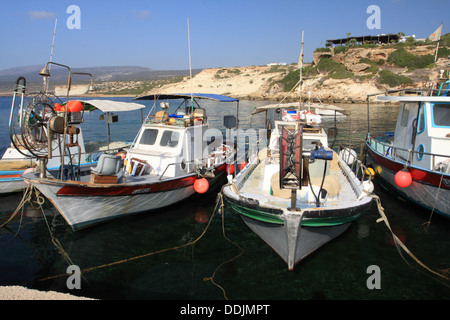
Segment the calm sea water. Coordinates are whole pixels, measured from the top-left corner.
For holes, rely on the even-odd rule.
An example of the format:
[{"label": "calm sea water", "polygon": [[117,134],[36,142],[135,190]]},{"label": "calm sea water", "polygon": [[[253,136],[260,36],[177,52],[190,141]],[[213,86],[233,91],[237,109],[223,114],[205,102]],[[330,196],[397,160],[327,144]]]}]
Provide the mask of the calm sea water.
[{"label": "calm sea water", "polygon": [[[423,269],[403,252],[404,260],[395,247],[385,224],[375,222],[380,217],[375,205],[361,216],[345,233],[310,256],[296,267],[294,271],[288,271],[284,262],[225,205],[223,215],[215,214],[216,193],[206,196],[197,195],[172,207],[120,219],[74,233],[51,205],[45,207],[45,218],[29,206],[0,232],[0,285],[19,285],[42,290],[51,290],[102,299],[197,300],[223,300],[227,298],[231,300],[299,300],[322,299],[333,300],[368,299],[432,299],[450,299],[449,282],[442,281]],[[376,184],[376,191],[394,230],[416,257],[430,268],[448,272],[450,267],[450,221],[434,214],[429,230],[425,230],[422,225],[429,219],[431,213],[412,204],[405,202]],[[352,112],[352,116],[338,122],[339,142],[353,143],[357,149],[367,130],[366,105],[341,105]],[[112,125],[112,140],[132,141],[139,128],[141,114],[137,111],[119,115],[119,122]],[[71,260],[83,270],[95,268],[84,273],[80,289],[69,290],[66,284],[67,276],[60,276],[47,280],[43,279],[64,274],[68,265],[52,243],[50,233],[59,241]],[[371,132],[393,130],[398,108],[390,106],[371,106]],[[87,141],[106,140],[106,123],[98,119],[101,112],[96,111],[85,115],[84,136]],[[0,146],[2,154],[9,144],[8,121],[11,98],[0,98]],[[223,115],[235,113],[235,105],[207,102],[208,118],[212,126],[221,129]],[[22,194],[1,196],[0,207],[0,222],[4,221],[18,205]],[[253,107],[268,102],[240,101],[241,128],[248,128],[250,124],[248,115]],[[369,289],[366,282],[372,274],[367,268],[374,265],[380,268],[381,289]],[[150,253],[184,245],[200,237],[207,227],[205,234],[193,245],[155,254]],[[140,256],[144,257],[109,266],[98,267]],[[252,125],[262,126],[262,117]],[[143,101],[147,105],[144,114],[148,112],[151,102]],[[113,98],[130,102],[132,98]],[[213,282],[206,279],[214,275]]]}]

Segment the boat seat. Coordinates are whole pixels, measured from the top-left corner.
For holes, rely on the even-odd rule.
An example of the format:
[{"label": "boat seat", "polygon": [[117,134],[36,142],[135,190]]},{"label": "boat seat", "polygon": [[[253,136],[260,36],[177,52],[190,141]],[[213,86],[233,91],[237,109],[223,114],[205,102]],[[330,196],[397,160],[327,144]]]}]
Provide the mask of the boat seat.
[{"label": "boat seat", "polygon": [[206,110],[203,108],[195,108],[193,112],[193,117],[196,118],[200,119],[204,122],[202,123],[206,123],[207,116],[206,115]]},{"label": "boat seat", "polygon": [[120,172],[123,165],[122,160],[120,156],[106,154],[102,154],[99,159],[98,162],[97,166],[93,169],[92,168],[92,173],[102,176],[109,176],[116,175]]},{"label": "boat seat", "polygon": [[167,120],[168,119],[168,115],[167,112],[163,111],[159,111],[157,112],[156,112],[155,116],[155,120],[158,122],[163,122]]}]

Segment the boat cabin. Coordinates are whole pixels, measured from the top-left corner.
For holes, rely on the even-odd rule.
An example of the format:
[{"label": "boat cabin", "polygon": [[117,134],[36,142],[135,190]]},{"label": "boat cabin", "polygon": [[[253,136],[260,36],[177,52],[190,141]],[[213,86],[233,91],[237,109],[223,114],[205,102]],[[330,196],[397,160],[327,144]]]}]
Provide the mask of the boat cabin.
[{"label": "boat cabin", "polygon": [[[170,94],[172,95],[148,96],[139,98],[135,100],[154,99],[156,108],[156,100],[164,100],[159,105],[159,110],[147,116],[132,146],[128,151],[125,165],[129,173],[134,176],[148,174],[162,177],[172,177],[190,174],[199,168],[214,168],[214,166],[224,162],[226,156],[230,154],[231,146],[213,143],[204,139],[206,132],[209,128],[206,110],[198,105],[196,99],[208,99],[220,102],[237,102],[239,100],[224,96],[207,94],[195,94],[191,96],[187,94]],[[185,99],[173,112],[168,111],[171,106],[165,101],[171,99]],[[223,135],[218,129],[217,134]]]},{"label": "boat cabin", "polygon": [[[395,156],[403,160],[408,161],[415,166],[430,170],[440,170],[439,166],[450,166],[446,162],[450,153],[450,101],[445,101],[443,97],[404,97],[389,97],[401,102],[392,144],[394,148],[387,151],[387,156]],[[378,99],[385,100],[382,96]]]}]

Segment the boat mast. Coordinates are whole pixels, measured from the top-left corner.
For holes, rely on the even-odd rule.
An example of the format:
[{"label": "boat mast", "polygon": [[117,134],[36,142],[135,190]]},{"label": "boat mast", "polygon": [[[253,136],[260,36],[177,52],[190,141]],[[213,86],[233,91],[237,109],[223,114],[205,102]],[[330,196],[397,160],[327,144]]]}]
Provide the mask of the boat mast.
[{"label": "boat mast", "polygon": [[191,108],[193,109],[194,104],[193,103],[192,83],[192,76],[191,59],[190,41],[189,18],[190,17],[187,17],[187,22],[188,38],[188,42],[189,60],[189,64],[190,78],[191,96]]},{"label": "boat mast", "polygon": [[302,31],[302,45],[299,60],[300,75],[299,88],[299,109],[300,110],[302,99],[301,100],[302,89],[302,85],[303,81],[302,79],[303,63],[303,55],[304,37],[304,31]]},{"label": "boat mast", "polygon": [[[53,53],[54,49],[54,45],[56,32],[57,23],[57,19],[56,17],[55,22],[53,36],[52,41],[51,52],[49,61],[52,62]],[[49,81],[49,77],[43,77],[44,87],[44,92],[47,92],[48,90]],[[49,72],[50,71],[51,65],[51,63],[48,68]]]}]

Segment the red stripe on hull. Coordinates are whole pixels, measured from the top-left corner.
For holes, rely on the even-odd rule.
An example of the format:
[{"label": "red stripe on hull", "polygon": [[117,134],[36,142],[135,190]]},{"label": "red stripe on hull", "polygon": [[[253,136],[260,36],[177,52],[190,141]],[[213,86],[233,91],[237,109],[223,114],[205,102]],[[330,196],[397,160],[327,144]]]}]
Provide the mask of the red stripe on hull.
[{"label": "red stripe on hull", "polygon": [[[197,178],[197,175],[191,176],[179,179],[174,179],[167,181],[163,181],[137,185],[118,185],[103,187],[84,185],[68,185],[62,186],[60,190],[57,193],[58,196],[119,196],[140,194],[166,191],[185,187],[192,186]],[[226,164],[223,164],[214,171],[216,175],[226,170]]]},{"label": "red stripe on hull", "polygon": [[[444,178],[441,184],[441,179],[442,173],[436,173],[424,170],[417,167],[409,167],[413,180],[417,182],[422,183],[428,184],[436,187],[440,187],[444,189],[450,189],[450,187],[448,179]],[[368,146],[368,150],[370,154],[374,161],[385,169],[387,169],[395,173],[403,169],[404,168],[404,164],[394,161],[382,156],[376,152]]]}]

